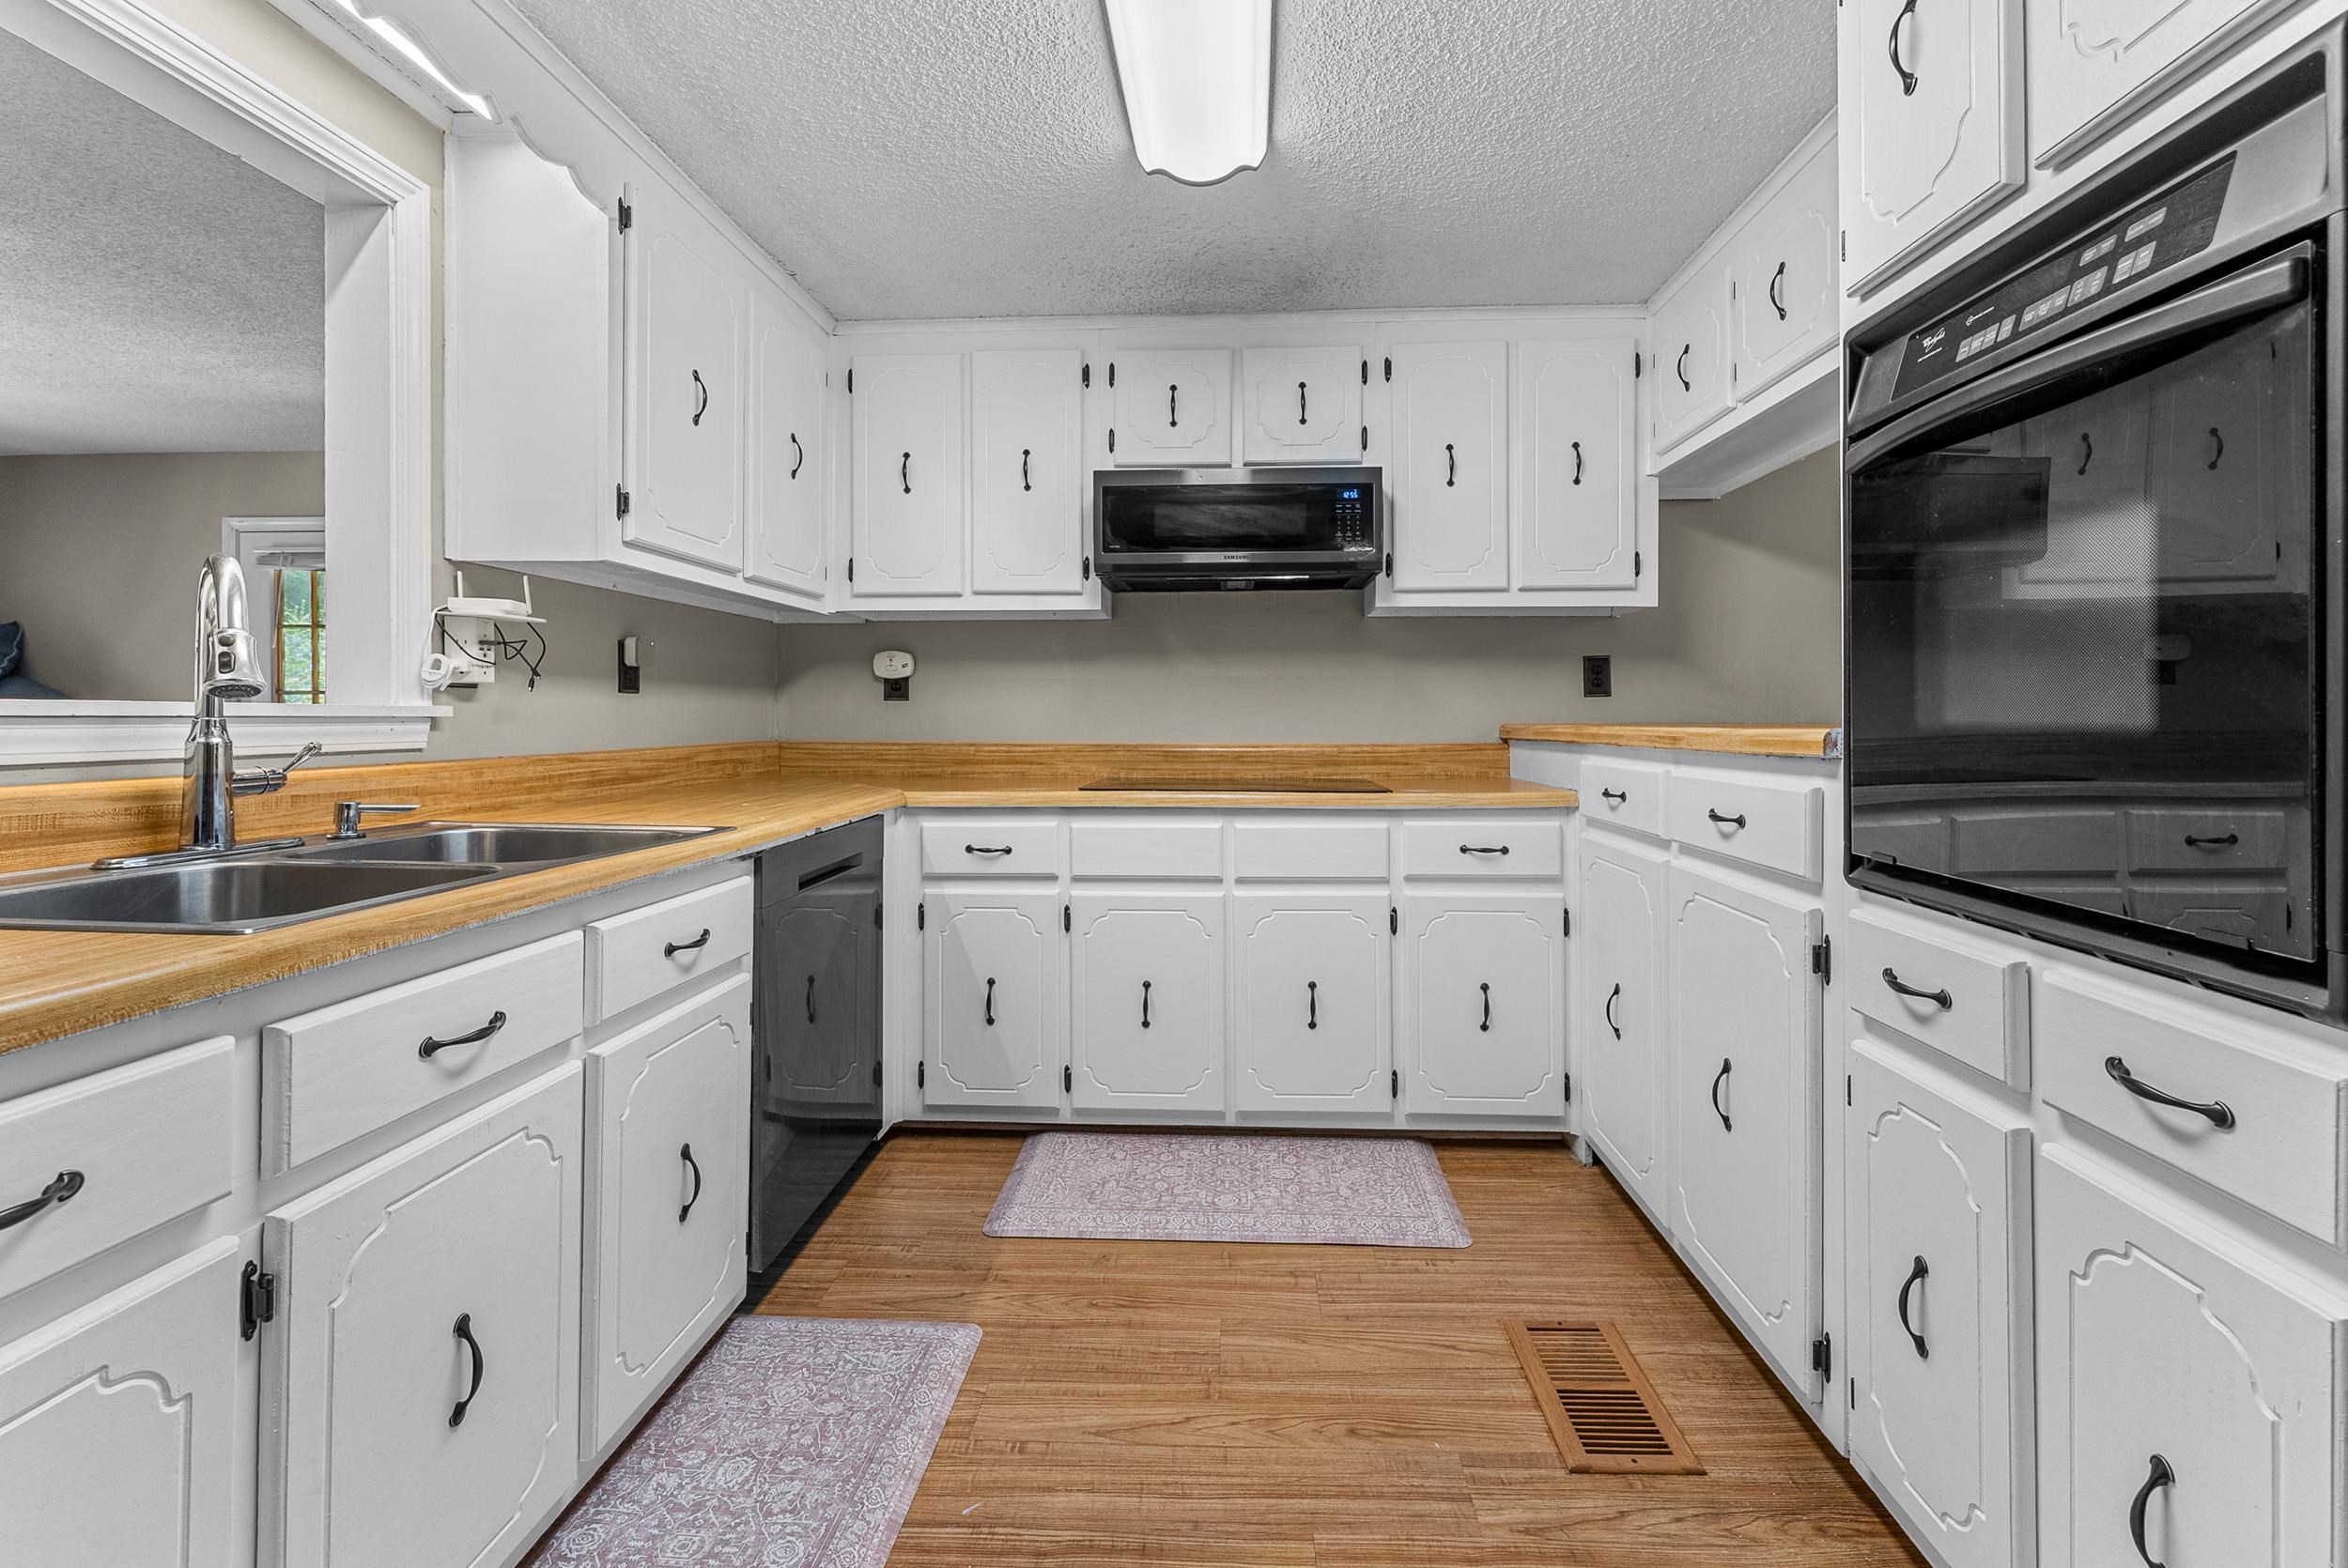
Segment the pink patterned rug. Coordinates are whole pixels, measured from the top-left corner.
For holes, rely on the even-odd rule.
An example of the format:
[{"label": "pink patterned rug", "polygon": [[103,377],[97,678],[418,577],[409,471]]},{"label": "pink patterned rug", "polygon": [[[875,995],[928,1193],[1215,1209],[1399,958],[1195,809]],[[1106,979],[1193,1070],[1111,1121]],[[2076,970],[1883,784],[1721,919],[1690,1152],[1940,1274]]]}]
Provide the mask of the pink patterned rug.
[{"label": "pink patterned rug", "polygon": [[975,1325],[742,1316],[723,1330],[528,1560],[529,1564],[633,1568],[676,1563],[711,1568],[880,1568],[889,1553],[981,1336]]},{"label": "pink patterned rug", "polygon": [[1431,1146],[1421,1140],[1274,1135],[1054,1131],[1029,1136],[983,1228],[990,1237],[1336,1244],[1466,1249],[1471,1239]]}]

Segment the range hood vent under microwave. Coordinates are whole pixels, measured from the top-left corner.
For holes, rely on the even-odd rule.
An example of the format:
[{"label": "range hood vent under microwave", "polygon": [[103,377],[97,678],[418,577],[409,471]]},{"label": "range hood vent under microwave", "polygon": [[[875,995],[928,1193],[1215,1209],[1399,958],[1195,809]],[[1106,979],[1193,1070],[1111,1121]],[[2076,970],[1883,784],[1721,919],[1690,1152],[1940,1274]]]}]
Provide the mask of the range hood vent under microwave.
[{"label": "range hood vent under microwave", "polygon": [[1115,592],[1358,589],[1368,586],[1383,569],[1384,546],[1382,469],[1372,467],[1098,470],[1094,479],[1094,568],[1105,586]]}]

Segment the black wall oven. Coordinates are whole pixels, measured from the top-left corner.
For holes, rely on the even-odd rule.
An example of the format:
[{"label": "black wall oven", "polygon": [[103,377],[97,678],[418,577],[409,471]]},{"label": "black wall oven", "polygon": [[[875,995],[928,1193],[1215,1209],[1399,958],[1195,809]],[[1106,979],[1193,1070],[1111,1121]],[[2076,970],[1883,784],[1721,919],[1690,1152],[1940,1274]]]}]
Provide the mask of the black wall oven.
[{"label": "black wall oven", "polygon": [[2340,39],[2333,33],[2096,182],[1948,283],[1852,334],[1846,468],[1847,874],[1853,884],[2293,1009],[2339,1021],[2348,1004],[2340,930],[2342,638]]}]

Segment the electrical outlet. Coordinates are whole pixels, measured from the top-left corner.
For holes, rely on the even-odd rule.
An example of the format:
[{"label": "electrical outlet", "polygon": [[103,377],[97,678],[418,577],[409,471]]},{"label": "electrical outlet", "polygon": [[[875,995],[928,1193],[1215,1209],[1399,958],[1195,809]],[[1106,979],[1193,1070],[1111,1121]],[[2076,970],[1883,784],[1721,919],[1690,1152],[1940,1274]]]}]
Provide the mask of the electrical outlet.
[{"label": "electrical outlet", "polygon": [[621,694],[639,694],[641,688],[641,666],[639,652],[639,639],[633,636],[617,638],[617,691]]},{"label": "electrical outlet", "polygon": [[882,694],[884,701],[909,701],[910,677],[882,679]]},{"label": "electrical outlet", "polygon": [[1611,698],[1612,692],[1611,655],[1597,654],[1583,656],[1583,695],[1586,698]]}]

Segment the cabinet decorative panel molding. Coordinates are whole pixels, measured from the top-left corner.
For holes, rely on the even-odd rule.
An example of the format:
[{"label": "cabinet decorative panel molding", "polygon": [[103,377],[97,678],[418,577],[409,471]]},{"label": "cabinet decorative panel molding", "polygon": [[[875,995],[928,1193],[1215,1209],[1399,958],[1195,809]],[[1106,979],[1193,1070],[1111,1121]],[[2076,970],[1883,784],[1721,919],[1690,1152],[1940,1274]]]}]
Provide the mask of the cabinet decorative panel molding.
[{"label": "cabinet decorative panel molding", "polygon": [[977,593],[1080,594],[1086,581],[1082,353],[1073,349],[983,351],[972,354],[972,495],[971,588]]},{"label": "cabinet decorative panel molding", "polygon": [[953,354],[857,357],[853,363],[851,398],[853,562],[850,592],[859,597],[958,594],[964,590],[967,482],[965,467],[963,356]]},{"label": "cabinet decorative panel molding", "polygon": [[826,451],[825,411],[826,353],[823,339],[792,312],[759,300],[752,302],[752,426],[749,461],[750,538],[745,576],[821,603],[826,592]]},{"label": "cabinet decorative panel molding", "polygon": [[1247,348],[1243,353],[1245,416],[1243,427],[1243,461],[1249,465],[1312,464],[1353,464],[1363,461],[1362,412],[1363,356],[1358,346]]},{"label": "cabinet decorative panel molding", "polygon": [[1196,896],[1079,893],[1074,896],[1072,963],[1074,1011],[1072,1106],[1080,1109],[1221,1110],[1224,1099],[1223,898]]},{"label": "cabinet decorative panel molding", "polygon": [[1517,349],[1514,509],[1517,516],[1517,583],[1525,589],[1630,588],[1637,581],[1637,454],[1634,357],[1640,350],[1637,339],[1624,338],[1523,343]]},{"label": "cabinet decorative panel molding", "polygon": [[925,1029],[924,1101],[933,1106],[993,1106],[1011,1109],[1058,1108],[1062,1102],[1060,1070],[1066,1059],[1067,992],[1061,897],[1058,893],[976,891],[927,892],[923,899]]},{"label": "cabinet decorative panel molding", "polygon": [[1386,446],[1394,569],[1392,582],[1396,591],[1506,590],[1509,583],[1507,527],[1507,345],[1502,341],[1396,345],[1393,354],[1392,439]]},{"label": "cabinet decorative panel molding", "polygon": [[2289,9],[2294,0],[2168,0],[2155,5],[2134,0],[2026,0],[2029,126],[2032,163],[2043,168],[2061,166],[2094,146],[2201,63],[2212,58],[2269,19]]},{"label": "cabinet decorative panel molding", "polygon": [[1408,896],[1401,915],[1406,946],[1398,1008],[1409,1038],[1404,1108],[1411,1112],[1562,1117],[1564,1110],[1563,1063],[1565,945],[1562,899],[1542,895]]},{"label": "cabinet decorative panel molding", "polygon": [[1724,252],[1695,272],[1676,293],[1657,302],[1653,326],[1656,380],[1653,420],[1653,445],[1658,452],[1667,451],[1723,415],[1730,406],[1729,257]]},{"label": "cabinet decorative panel molding", "polygon": [[1391,1017],[1389,900],[1383,894],[1351,896],[1241,893],[1234,898],[1233,969],[1236,1103],[1243,1111],[1383,1111],[1390,1105]]},{"label": "cabinet decorative panel molding", "polygon": [[1732,317],[1735,329],[1730,390],[1738,400],[1750,400],[1838,341],[1840,331],[1838,275],[1839,220],[1836,156],[1831,145],[1821,146],[1750,223],[1734,245]]},{"label": "cabinet decorative panel molding", "polygon": [[1232,351],[1224,349],[1125,349],[1111,355],[1113,425],[1111,461],[1117,467],[1228,467],[1232,461]]},{"label": "cabinet decorative panel molding", "polygon": [[623,531],[629,543],[738,572],[744,563],[744,346],[748,336],[745,291],[731,271],[713,258],[719,243],[661,200],[641,198],[630,234],[636,355],[644,374],[630,382],[634,463]]},{"label": "cabinet decorative panel molding", "polygon": [[1580,868],[1582,918],[1577,945],[1581,975],[1573,1011],[1582,1133],[1595,1141],[1612,1173],[1659,1217],[1668,1211],[1669,1084],[1664,951],[1666,862],[1661,854],[1585,831]]}]

